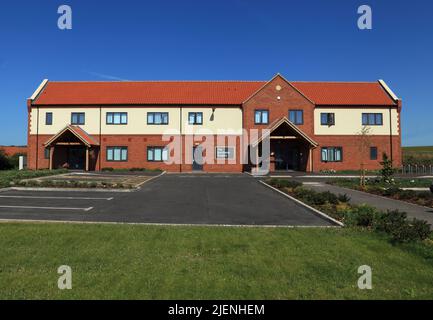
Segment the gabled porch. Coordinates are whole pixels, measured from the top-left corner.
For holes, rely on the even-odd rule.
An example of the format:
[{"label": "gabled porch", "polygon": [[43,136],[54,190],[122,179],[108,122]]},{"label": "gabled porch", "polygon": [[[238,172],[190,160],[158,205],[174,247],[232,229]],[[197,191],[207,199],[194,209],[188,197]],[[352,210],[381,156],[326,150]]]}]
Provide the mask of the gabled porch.
[{"label": "gabled porch", "polygon": [[[265,133],[254,143],[250,146],[256,151],[256,158],[263,157],[261,164],[263,165],[263,161],[268,162],[269,171],[287,171],[291,170],[298,171],[313,171],[312,150],[318,146],[318,144],[284,116],[270,125]],[[269,139],[269,147],[268,158],[265,153],[263,149],[265,144],[263,143],[265,139]]]},{"label": "gabled porch", "polygon": [[96,165],[99,152],[99,142],[97,141],[80,127],[69,125],[50,138],[44,145],[49,151],[49,169],[65,168],[69,169],[90,171],[96,169]]}]

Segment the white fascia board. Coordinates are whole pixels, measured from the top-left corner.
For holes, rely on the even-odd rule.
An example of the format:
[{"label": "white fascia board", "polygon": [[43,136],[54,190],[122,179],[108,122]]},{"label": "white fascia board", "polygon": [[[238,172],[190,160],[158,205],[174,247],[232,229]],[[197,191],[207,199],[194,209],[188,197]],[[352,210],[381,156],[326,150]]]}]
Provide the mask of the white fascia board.
[{"label": "white fascia board", "polygon": [[384,80],[379,79],[378,81],[380,84],[384,89],[395,101],[399,100],[399,99],[395,94],[385,82]]},{"label": "white fascia board", "polygon": [[49,81],[48,79],[44,79],[35,91],[30,98],[30,100],[34,101],[44,88],[48,82]]}]

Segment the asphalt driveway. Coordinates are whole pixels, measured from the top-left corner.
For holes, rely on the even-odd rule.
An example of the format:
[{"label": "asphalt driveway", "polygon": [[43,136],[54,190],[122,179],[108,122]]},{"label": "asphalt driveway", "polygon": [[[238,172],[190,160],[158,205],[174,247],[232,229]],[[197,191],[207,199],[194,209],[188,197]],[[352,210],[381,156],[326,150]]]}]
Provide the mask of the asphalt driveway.
[{"label": "asphalt driveway", "polygon": [[245,174],[166,174],[144,184],[139,191],[127,193],[71,191],[6,191],[0,192],[0,219],[60,220],[73,221],[118,222],[192,224],[260,225],[321,226],[331,226],[332,224],[323,218],[318,216],[308,209],[290,200],[259,183],[257,179]]}]

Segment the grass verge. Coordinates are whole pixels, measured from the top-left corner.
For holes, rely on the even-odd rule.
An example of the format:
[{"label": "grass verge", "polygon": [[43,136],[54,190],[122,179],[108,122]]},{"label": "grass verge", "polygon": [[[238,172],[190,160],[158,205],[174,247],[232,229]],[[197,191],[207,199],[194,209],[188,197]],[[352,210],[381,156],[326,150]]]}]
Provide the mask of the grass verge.
[{"label": "grass verge", "polygon": [[[381,235],[371,232],[348,228],[341,229],[327,228],[239,228],[217,227],[172,227],[156,226],[4,223],[0,225],[0,299],[433,299],[433,252],[431,244],[408,244],[392,245]],[[358,267],[365,264],[371,266],[373,271],[373,290],[361,290],[357,288]],[[72,290],[58,290],[57,285],[59,265],[69,265],[72,269]]]}]

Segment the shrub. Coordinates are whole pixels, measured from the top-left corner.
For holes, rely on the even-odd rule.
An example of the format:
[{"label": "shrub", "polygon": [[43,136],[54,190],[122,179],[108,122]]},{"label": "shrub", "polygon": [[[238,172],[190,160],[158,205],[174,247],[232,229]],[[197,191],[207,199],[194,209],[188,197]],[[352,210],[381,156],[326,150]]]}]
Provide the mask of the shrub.
[{"label": "shrub", "polygon": [[414,192],[415,194],[418,198],[428,200],[433,199],[433,195],[429,192],[426,191],[422,192]]},{"label": "shrub", "polygon": [[346,223],[350,225],[365,227],[372,227],[376,218],[380,214],[376,208],[366,205],[361,205],[354,207],[346,213],[345,218]]},{"label": "shrub", "polygon": [[111,171],[115,170],[111,167],[105,167],[100,170],[102,171]]},{"label": "shrub", "polygon": [[430,234],[430,225],[425,221],[417,219],[412,219],[414,220],[410,221],[405,220],[405,222],[397,225],[391,230],[390,234],[392,238],[392,241],[397,242],[409,242],[420,241],[424,240],[428,238]]},{"label": "shrub", "polygon": [[391,179],[392,179],[395,172],[395,170],[392,166],[392,162],[388,157],[386,153],[383,153],[382,158],[382,162],[379,163],[382,165],[382,169],[380,171],[381,176],[383,181],[387,183],[390,183]]},{"label": "shrub", "polygon": [[5,170],[10,169],[14,166],[12,166],[9,158],[5,155],[4,150],[0,150],[0,170]]},{"label": "shrub", "polygon": [[415,240],[424,240],[430,237],[431,233],[431,229],[429,224],[426,221],[418,219],[413,219],[409,224],[411,225],[413,233],[415,236]]},{"label": "shrub", "polygon": [[397,194],[399,199],[406,200],[413,199],[417,197],[417,193],[415,191],[411,190],[400,190]]},{"label": "shrub", "polygon": [[396,210],[394,211],[389,211],[386,213],[382,214],[376,222],[376,230],[383,231],[391,235],[392,241],[397,242],[404,242],[421,241],[427,239],[431,233],[430,229],[430,225],[425,221],[417,219],[413,219],[410,221],[407,220],[407,213]]},{"label": "shrub", "polygon": [[338,201],[344,203],[348,203],[351,199],[347,194],[339,194],[338,197]]},{"label": "shrub", "polygon": [[276,178],[269,180],[269,184],[277,188],[290,188],[294,189],[298,187],[302,186],[302,183],[297,181],[284,179],[274,179]]},{"label": "shrub", "polygon": [[298,197],[304,200],[308,203],[314,205],[323,205],[327,203],[334,205],[338,204],[338,199],[336,195],[328,191],[324,192],[316,192],[312,190],[303,188],[296,188],[294,191],[296,197]]},{"label": "shrub", "polygon": [[386,189],[385,189],[381,192],[383,196],[393,197],[394,196],[399,194],[401,190],[397,187],[391,187]]},{"label": "shrub", "polygon": [[406,222],[407,213],[396,210],[392,210],[392,211],[389,210],[385,213],[384,213],[378,217],[375,222],[375,227],[378,231],[382,231],[390,234],[393,230],[397,228]]}]

